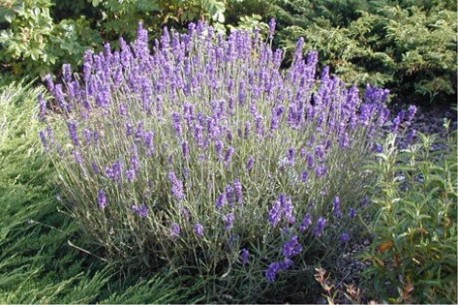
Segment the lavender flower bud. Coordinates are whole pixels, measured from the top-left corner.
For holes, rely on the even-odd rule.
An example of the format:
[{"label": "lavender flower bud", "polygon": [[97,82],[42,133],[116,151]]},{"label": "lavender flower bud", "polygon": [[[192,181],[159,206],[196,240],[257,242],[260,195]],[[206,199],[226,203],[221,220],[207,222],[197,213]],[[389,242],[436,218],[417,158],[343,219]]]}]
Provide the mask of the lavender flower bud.
[{"label": "lavender flower bud", "polygon": [[355,218],[357,216],[357,212],[355,208],[351,208],[349,212],[349,217],[351,218]]},{"label": "lavender flower bud", "polygon": [[308,169],[313,169],[314,165],[314,159],[313,155],[309,153],[306,158]]},{"label": "lavender flower bud", "polygon": [[246,168],[249,173],[252,169],[253,169],[255,161],[256,160],[252,157],[251,156],[248,160]]},{"label": "lavender flower bud", "polygon": [[276,262],[275,263],[271,263],[268,267],[266,271],[266,277],[268,281],[272,283],[275,282],[277,275],[281,270],[280,264]]},{"label": "lavender flower bud", "polygon": [[223,193],[219,195],[216,202],[216,207],[219,209],[226,205],[227,202],[226,193]]},{"label": "lavender flower bud", "polygon": [[343,234],[342,232],[341,239],[341,240],[343,243],[347,243],[350,239],[350,235],[348,233],[344,232]]},{"label": "lavender flower bud", "polygon": [[281,220],[282,215],[283,213],[280,200],[276,200],[274,204],[269,212],[269,220],[270,224],[274,227],[276,227]]},{"label": "lavender flower bud", "polygon": [[215,144],[215,150],[219,160],[223,160],[223,152],[224,142],[221,140],[217,140]]},{"label": "lavender flower bud", "polygon": [[341,205],[340,198],[337,196],[336,196],[333,201],[333,212],[336,217],[340,217],[342,216]]},{"label": "lavender flower bud", "polygon": [[301,181],[305,183],[306,182],[307,182],[309,175],[307,171],[303,171],[301,175]]},{"label": "lavender flower bud", "polygon": [[176,223],[172,223],[170,229],[172,238],[173,237],[178,237],[180,235],[181,231],[180,225]]},{"label": "lavender flower bud", "polygon": [[327,220],[325,218],[321,217],[319,217],[314,231],[314,235],[317,237],[321,237],[322,234],[327,223]]},{"label": "lavender flower bud", "polygon": [[295,235],[291,238],[291,240],[286,243],[283,247],[283,254],[285,258],[290,258],[299,254],[302,252],[303,248],[299,243],[298,241],[298,237],[299,236]]},{"label": "lavender flower bud", "polygon": [[102,189],[100,189],[98,193],[98,204],[103,210],[108,204],[108,200],[105,191]]},{"label": "lavender flower bud", "polygon": [[71,82],[72,78],[72,72],[71,65],[69,64],[64,64],[62,67],[64,81],[67,83]]},{"label": "lavender flower bud", "polygon": [[405,118],[408,123],[410,123],[414,118],[417,111],[417,107],[414,105],[410,105],[409,107]]},{"label": "lavender flower bud", "polygon": [[188,159],[190,154],[189,145],[187,141],[183,141],[182,144],[182,152],[185,159]]},{"label": "lavender flower bud", "polygon": [[266,271],[266,277],[269,282],[275,282],[278,273],[287,269],[293,265],[293,263],[291,259],[287,258],[282,262],[277,262],[271,263]]},{"label": "lavender flower bud", "polygon": [[136,174],[135,170],[131,169],[128,169],[126,172],[126,176],[128,181],[131,182],[133,182],[136,178]]},{"label": "lavender flower bud", "polygon": [[286,219],[290,224],[294,224],[296,220],[294,214],[294,206],[293,206],[291,198],[283,194],[280,194],[281,209],[283,210],[283,213]]},{"label": "lavender flower bud", "polygon": [[134,205],[131,207],[134,213],[135,213],[139,216],[143,218],[148,216],[149,212],[148,206],[147,206],[144,204],[140,205]]},{"label": "lavender flower bud", "polygon": [[322,166],[318,166],[316,169],[316,176],[318,177],[322,177],[326,175],[327,173],[327,169],[323,164]]},{"label": "lavender flower bud", "polygon": [[229,215],[224,216],[225,228],[226,231],[230,230],[233,226],[235,218],[234,214],[232,213],[227,214]]},{"label": "lavender flower bud", "polygon": [[269,23],[269,39],[273,39],[273,38],[275,31],[276,26],[276,22],[274,18],[272,18]]},{"label": "lavender flower bud", "polygon": [[44,131],[40,131],[39,134],[40,138],[44,148],[47,149],[48,149],[48,144],[49,144]]},{"label": "lavender flower bud", "polygon": [[294,148],[290,148],[289,147],[287,156],[288,160],[288,163],[292,165],[295,163],[295,157],[296,153]]},{"label": "lavender flower bud", "polygon": [[47,102],[44,98],[42,94],[39,94],[38,97],[40,112],[40,119],[43,120],[44,120],[45,117],[47,112]]},{"label": "lavender flower bud", "polygon": [[177,136],[181,137],[182,135],[181,118],[179,113],[174,112],[172,115],[173,122],[175,131],[177,135]]},{"label": "lavender flower bud", "polygon": [[243,204],[243,187],[239,179],[235,179],[234,183],[233,184],[233,188],[234,186],[235,193],[237,200],[238,203]]},{"label": "lavender flower bud", "polygon": [[233,154],[235,151],[235,150],[231,145],[231,148],[230,146],[226,152],[224,159],[224,161],[226,165],[230,164],[230,163],[232,159]]},{"label": "lavender flower bud", "polygon": [[393,122],[391,130],[394,133],[396,133],[398,130],[400,126],[401,120],[399,116],[397,116],[393,121]]},{"label": "lavender flower bud", "polygon": [[80,146],[80,143],[77,132],[77,127],[76,123],[72,122],[68,122],[67,124],[70,136],[74,145],[76,146]]},{"label": "lavender flower bud", "polygon": [[199,237],[203,237],[204,235],[204,228],[202,224],[198,223],[197,225],[196,223],[194,230],[195,228],[195,232]]},{"label": "lavender flower bud", "polygon": [[323,159],[325,155],[325,151],[323,146],[322,145],[318,145],[316,148],[315,152],[316,156],[320,159]]},{"label": "lavender flower bud", "polygon": [[382,153],[383,151],[383,145],[379,143],[374,143],[374,147],[373,150],[378,153]]},{"label": "lavender flower bud", "polygon": [[416,136],[416,131],[417,130],[413,129],[409,131],[406,137],[406,142],[408,143],[412,143],[413,141]]},{"label": "lavender flower bud", "polygon": [[249,263],[250,255],[249,251],[245,248],[243,248],[240,255],[241,257],[243,267],[244,266],[248,264]]},{"label": "lavender flower bud", "polygon": [[177,177],[174,172],[169,172],[168,177],[170,182],[172,186],[172,193],[175,198],[180,201],[184,199],[185,197],[183,186],[183,182],[177,178]]},{"label": "lavender flower bud", "polygon": [[81,154],[78,150],[74,150],[73,153],[76,163],[79,163],[77,164],[82,165],[83,161],[83,158]]}]

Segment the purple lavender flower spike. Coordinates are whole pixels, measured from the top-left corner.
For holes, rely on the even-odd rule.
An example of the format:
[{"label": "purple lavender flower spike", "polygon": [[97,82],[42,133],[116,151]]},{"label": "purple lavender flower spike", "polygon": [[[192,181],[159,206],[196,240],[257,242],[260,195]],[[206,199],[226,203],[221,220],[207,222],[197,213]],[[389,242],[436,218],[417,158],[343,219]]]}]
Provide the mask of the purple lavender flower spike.
[{"label": "purple lavender flower spike", "polygon": [[406,137],[406,142],[408,143],[412,143],[414,139],[416,136],[416,130],[414,129],[410,129]]},{"label": "purple lavender flower spike", "polygon": [[293,265],[293,261],[288,258],[284,258],[286,259],[282,262],[275,262],[270,264],[266,271],[266,277],[269,282],[275,282],[277,276],[279,272],[283,271],[289,268]]},{"label": "purple lavender flower spike", "polygon": [[38,96],[39,107],[40,111],[40,119],[43,120],[44,120],[47,112],[47,102],[42,94],[40,93]]},{"label": "purple lavender flower spike", "polygon": [[227,231],[231,229],[232,229],[235,219],[235,215],[232,213],[230,213],[225,216],[224,215],[225,229]]},{"label": "purple lavender flower spike", "polygon": [[349,217],[351,218],[355,218],[357,215],[357,210],[355,208],[351,208],[349,212]]},{"label": "purple lavender flower spike", "polygon": [[147,205],[143,204],[139,205],[134,205],[131,207],[134,213],[135,213],[139,216],[143,218],[148,216],[149,214],[149,210]]},{"label": "purple lavender flower spike", "polygon": [[80,146],[80,143],[77,132],[77,126],[75,122],[68,122],[67,124],[70,136],[74,145],[76,146]]},{"label": "purple lavender flower spike", "polygon": [[281,209],[283,210],[284,217],[285,217],[288,222],[288,223],[293,224],[296,222],[296,219],[294,215],[294,206],[293,206],[291,198],[283,194],[280,194]]},{"label": "purple lavender flower spike", "polygon": [[272,283],[275,282],[276,278],[277,278],[277,274],[281,271],[281,267],[280,263],[274,262],[276,263],[271,263],[268,267],[266,271],[266,277],[268,281],[268,282]]},{"label": "purple lavender flower spike", "polygon": [[303,248],[300,244],[298,240],[298,236],[296,235],[294,235],[283,247],[283,254],[285,258],[290,258],[298,255],[302,252]]},{"label": "purple lavender flower spike", "polygon": [[181,137],[182,135],[181,118],[179,113],[174,112],[172,115],[173,122],[175,131],[177,135],[177,136]]},{"label": "purple lavender flower spike", "polygon": [[294,148],[290,148],[289,147],[287,156],[289,164],[294,165],[295,161],[295,158],[296,152]]},{"label": "purple lavender flower spike", "polygon": [[245,248],[244,247],[241,251],[240,257],[241,255],[242,265],[244,266],[248,264],[249,264],[250,255],[249,251]]},{"label": "purple lavender flower spike", "polygon": [[188,159],[190,154],[189,143],[187,141],[183,141],[182,144],[182,149],[183,157],[186,159]]},{"label": "purple lavender flower spike", "polygon": [[227,165],[229,165],[231,163],[232,157],[235,151],[235,150],[231,145],[231,148],[230,146],[226,152],[224,159],[224,163]]},{"label": "purple lavender flower spike", "polygon": [[49,145],[47,138],[44,131],[40,131],[39,134],[40,138],[44,148],[47,149],[48,149],[48,145]]},{"label": "purple lavender flower spike", "polygon": [[342,232],[341,238],[340,238],[343,243],[347,243],[350,239],[350,235],[348,233],[344,232],[343,234]]},{"label": "purple lavender flower spike", "polygon": [[383,151],[383,145],[379,143],[374,143],[374,147],[373,150],[378,153],[382,153]]},{"label": "purple lavender flower spike", "polygon": [[318,177],[322,177],[326,175],[327,174],[327,170],[326,166],[322,165],[316,168],[316,176]]},{"label": "purple lavender flower spike", "polygon": [[393,121],[393,122],[391,130],[394,133],[396,133],[398,130],[400,126],[401,120],[399,116],[397,116]]},{"label": "purple lavender flower spike", "polygon": [[83,158],[81,154],[78,150],[74,150],[73,153],[76,163],[79,163],[77,164],[82,165],[83,163]]},{"label": "purple lavender flower spike", "polygon": [[305,183],[306,181],[307,183],[308,179],[309,175],[307,171],[303,171],[301,174],[301,181]]},{"label": "purple lavender flower spike", "polygon": [[333,212],[336,217],[341,217],[342,215],[341,206],[341,202],[339,196],[336,196],[333,200]]},{"label": "purple lavender flower spike", "polygon": [[321,217],[319,217],[314,231],[314,235],[317,237],[321,237],[322,234],[327,223],[327,220],[325,218]]},{"label": "purple lavender flower spike", "polygon": [[238,203],[243,204],[244,199],[243,196],[243,188],[242,184],[239,179],[235,179],[233,186],[237,200]]},{"label": "purple lavender flower spike", "polygon": [[179,179],[177,177],[174,172],[169,172],[168,177],[170,182],[172,186],[172,193],[175,198],[180,201],[184,199],[185,197],[183,185],[183,182]]},{"label": "purple lavender flower spike", "polygon": [[100,189],[98,193],[98,206],[99,204],[100,208],[105,209],[108,204],[108,201],[106,193],[103,189]]},{"label": "purple lavender flower spike", "polygon": [[255,161],[256,160],[252,157],[251,156],[248,160],[246,168],[249,173],[252,169],[253,169]]},{"label": "purple lavender flower spike", "polygon": [[315,152],[316,156],[320,159],[323,159],[325,155],[325,150],[323,146],[324,145],[318,145],[315,150]]},{"label": "purple lavender flower spike", "polygon": [[132,169],[128,169],[126,172],[126,176],[128,181],[131,182],[133,182],[136,178],[136,171]]},{"label": "purple lavender flower spike", "polygon": [[273,38],[275,31],[276,26],[276,22],[274,18],[272,18],[269,23],[269,39],[273,39]]},{"label": "purple lavender flower spike", "polygon": [[417,107],[414,105],[410,105],[407,112],[405,118],[407,126],[408,125],[410,125],[414,118],[417,111]]},{"label": "purple lavender flower spike", "polygon": [[106,167],[105,171],[107,176],[112,180],[115,181],[119,181],[121,178],[121,173],[122,165],[120,161],[115,161],[111,167],[110,166]]},{"label": "purple lavender flower spike", "polygon": [[223,160],[223,152],[224,142],[221,140],[217,140],[215,143],[215,148],[216,154],[218,158],[220,161]]},{"label": "purple lavender flower spike", "polygon": [[194,228],[195,232],[199,237],[203,237],[204,235],[204,228],[202,224],[198,223],[197,223]]},{"label": "purple lavender flower spike", "polygon": [[339,141],[339,144],[341,148],[347,148],[349,146],[350,142],[349,136],[347,132],[345,132],[341,137]]},{"label": "purple lavender flower spike", "polygon": [[154,134],[152,131],[148,131],[144,133],[144,142],[145,146],[147,149],[147,156],[149,157],[153,155],[155,150],[154,141]]},{"label": "purple lavender flower spike", "polygon": [[281,219],[283,212],[280,200],[276,200],[274,204],[269,212],[269,220],[270,224],[274,227],[276,227],[281,220]]},{"label": "purple lavender flower spike", "polygon": [[181,228],[179,224],[177,223],[172,223],[170,228],[170,232],[172,237],[178,237],[181,233]]},{"label": "purple lavender flower spike", "polygon": [[300,232],[302,233],[304,232],[311,226],[312,222],[312,217],[310,213],[308,213],[305,215],[300,227]]},{"label": "purple lavender flower spike", "polygon": [[219,210],[221,208],[227,204],[227,199],[226,194],[224,191],[223,193],[219,195],[216,201],[216,206]]},{"label": "purple lavender flower spike", "polygon": [[314,168],[314,164],[315,164],[313,155],[309,153],[306,158],[308,169],[312,169]]}]

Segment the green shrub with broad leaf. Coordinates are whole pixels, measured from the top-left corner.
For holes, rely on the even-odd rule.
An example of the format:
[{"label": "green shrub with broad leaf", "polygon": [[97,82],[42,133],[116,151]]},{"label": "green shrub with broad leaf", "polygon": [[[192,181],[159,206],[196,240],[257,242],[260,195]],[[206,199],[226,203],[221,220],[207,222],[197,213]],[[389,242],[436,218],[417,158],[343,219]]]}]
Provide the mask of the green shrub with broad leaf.
[{"label": "green shrub with broad leaf", "polygon": [[148,0],[111,0],[105,1],[93,0],[60,1],[54,0],[1,0],[0,5],[0,65],[6,82],[24,77],[35,78],[57,70],[63,63],[80,64],[84,52],[89,49],[98,49],[104,41],[113,41],[122,36],[129,39],[134,37],[138,21],[143,20],[150,30],[157,31],[166,24],[181,28],[189,22],[203,18],[222,24],[225,20],[225,2],[217,0],[194,0],[190,1],[178,0],[170,1],[158,0],[154,1]]},{"label": "green shrub with broad leaf", "polygon": [[[457,299],[457,172],[457,147],[456,130],[445,141],[439,140],[435,135],[427,136],[419,133],[419,143],[401,151],[397,150],[394,145],[394,137],[385,143],[384,152],[379,155],[369,168],[377,178],[377,182],[372,189],[375,215],[371,228],[375,234],[371,250],[364,256],[373,263],[366,271],[367,289],[374,299],[398,303],[455,303]],[[436,150],[433,145],[446,142],[448,148]]]}]

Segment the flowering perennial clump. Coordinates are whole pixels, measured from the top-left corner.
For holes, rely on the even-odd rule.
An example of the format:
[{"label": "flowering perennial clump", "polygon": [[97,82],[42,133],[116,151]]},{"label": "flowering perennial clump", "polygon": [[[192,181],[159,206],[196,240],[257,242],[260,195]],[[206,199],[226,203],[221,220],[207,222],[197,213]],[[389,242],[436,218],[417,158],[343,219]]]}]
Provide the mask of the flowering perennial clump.
[{"label": "flowering perennial clump", "polygon": [[[54,101],[65,115],[46,114],[46,101],[40,98],[41,114],[51,127],[41,132],[40,137],[61,173],[62,191],[74,204],[70,209],[90,235],[105,248],[107,257],[127,257],[138,262],[152,260],[207,274],[225,272],[226,279],[238,268],[264,268],[265,281],[257,281],[258,285],[276,280],[281,272],[285,273],[306,258],[307,245],[316,237],[324,240],[316,246],[324,244],[328,228],[337,228],[336,238],[348,242],[352,234],[344,230],[346,220],[356,215],[361,207],[352,203],[362,201],[365,175],[361,162],[374,151],[390,115],[385,104],[389,91],[368,86],[362,99],[356,86],[348,87],[325,67],[317,78],[317,53],[313,52],[303,59],[304,39],[299,39],[291,67],[286,70],[280,69],[284,53],[280,49],[273,51],[258,32],[234,31],[227,37],[204,23],[190,24],[186,35],[164,29],[164,34],[149,49],[148,34],[140,23],[137,39],[130,45],[120,38],[120,49],[114,52],[107,43],[102,53],[85,52],[82,75],[74,74],[67,64],[63,70],[63,83],[56,83],[49,76],[47,82]],[[398,116],[391,125],[394,132],[406,128],[416,111],[413,107]],[[270,22],[270,36],[274,34],[275,24]]]}]

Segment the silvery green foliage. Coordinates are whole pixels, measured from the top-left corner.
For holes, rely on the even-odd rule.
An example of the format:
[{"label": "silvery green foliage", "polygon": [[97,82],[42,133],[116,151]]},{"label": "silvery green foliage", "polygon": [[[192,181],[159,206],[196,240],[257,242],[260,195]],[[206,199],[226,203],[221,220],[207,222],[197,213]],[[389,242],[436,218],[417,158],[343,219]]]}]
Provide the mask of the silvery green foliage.
[{"label": "silvery green foliage", "polygon": [[[359,207],[366,177],[361,164],[374,149],[390,116],[385,104],[389,91],[368,86],[365,96],[360,98],[357,87],[349,88],[326,68],[316,77],[317,53],[313,52],[303,59],[303,38],[298,42],[293,64],[287,71],[280,70],[283,54],[282,50],[272,51],[268,43],[262,41],[258,32],[234,31],[228,38],[204,23],[190,24],[187,34],[171,33],[166,27],[162,37],[149,49],[147,32],[140,23],[137,39],[130,45],[120,39],[120,51],[113,51],[107,43],[102,53],[86,52],[82,75],[73,74],[69,65],[63,67],[63,83],[55,83],[49,76],[48,87],[63,115],[47,115],[46,100],[41,100],[42,115],[56,131],[54,136],[51,128],[41,132],[43,141],[61,174],[62,190],[71,206],[69,210],[96,244],[102,246],[108,258],[146,265],[152,270],[163,265],[176,271],[218,278],[212,291],[223,291],[238,287],[239,301],[254,301],[273,282],[283,279],[332,252],[327,245],[341,242],[342,231],[346,233],[345,243],[358,234],[351,225]],[[409,126],[410,112],[398,115],[395,126],[398,132]],[[270,22],[270,32],[274,32],[275,22]]]}]

